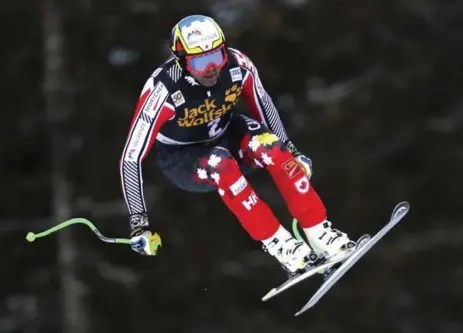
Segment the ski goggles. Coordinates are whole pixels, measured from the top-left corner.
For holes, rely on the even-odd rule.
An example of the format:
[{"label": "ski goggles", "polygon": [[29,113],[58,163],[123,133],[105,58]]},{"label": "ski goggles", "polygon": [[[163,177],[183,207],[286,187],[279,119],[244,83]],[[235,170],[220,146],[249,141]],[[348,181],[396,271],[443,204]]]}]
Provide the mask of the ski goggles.
[{"label": "ski goggles", "polygon": [[203,54],[197,55],[186,56],[186,63],[187,69],[191,72],[195,74],[201,75],[205,75],[212,68],[220,69],[227,63],[228,57],[223,44],[222,46],[217,49]]}]

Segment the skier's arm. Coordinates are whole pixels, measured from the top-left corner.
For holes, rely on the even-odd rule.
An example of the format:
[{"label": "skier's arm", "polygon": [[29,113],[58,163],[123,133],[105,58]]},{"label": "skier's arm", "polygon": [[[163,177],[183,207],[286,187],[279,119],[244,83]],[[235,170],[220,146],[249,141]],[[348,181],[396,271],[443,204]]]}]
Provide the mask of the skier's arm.
[{"label": "skier's arm", "polygon": [[242,91],[243,97],[250,111],[254,116],[257,119],[265,124],[273,133],[279,137],[280,141],[284,143],[301,165],[310,179],[312,175],[312,163],[311,159],[300,153],[293,143],[289,139],[286,133],[285,129],[278,112],[271,98],[263,86],[258,73],[257,69],[249,58],[242,53],[236,50],[233,50],[235,57],[240,65],[246,69],[247,71],[243,80],[243,86]]},{"label": "skier's arm", "polygon": [[144,199],[143,192],[142,162],[148,154],[163,123],[175,116],[174,107],[166,101],[169,93],[165,85],[151,76],[145,84],[141,94],[134,114],[121,159],[119,164],[120,170],[121,184],[130,219],[130,226],[133,232],[136,228],[142,229],[148,227],[147,211]]},{"label": "skier's arm", "polygon": [[270,96],[264,88],[260,79],[257,69],[249,58],[239,51],[235,51],[234,54],[240,65],[246,69],[246,73],[243,80],[242,95],[250,111],[256,119],[263,123],[284,143],[288,142],[288,138],[285,129],[278,112]]}]

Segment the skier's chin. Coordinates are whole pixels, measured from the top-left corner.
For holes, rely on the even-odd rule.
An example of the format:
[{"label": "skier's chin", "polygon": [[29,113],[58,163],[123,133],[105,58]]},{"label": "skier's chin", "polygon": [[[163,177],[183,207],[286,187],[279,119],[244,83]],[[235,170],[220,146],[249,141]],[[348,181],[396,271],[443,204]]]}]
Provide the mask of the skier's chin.
[{"label": "skier's chin", "polygon": [[209,87],[213,86],[217,83],[220,72],[221,71],[218,71],[216,72],[204,75],[198,76],[200,75],[194,77],[204,86]]}]

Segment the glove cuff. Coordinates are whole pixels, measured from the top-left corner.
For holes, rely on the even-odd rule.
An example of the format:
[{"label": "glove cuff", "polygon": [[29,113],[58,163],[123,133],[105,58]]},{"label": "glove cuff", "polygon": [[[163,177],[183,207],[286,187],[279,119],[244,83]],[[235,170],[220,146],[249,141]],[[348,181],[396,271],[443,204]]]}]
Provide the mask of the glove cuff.
[{"label": "glove cuff", "polygon": [[300,156],[298,155],[302,155],[301,154],[296,147],[292,142],[293,141],[288,140],[285,144],[285,145],[290,151],[293,155],[295,157]]},{"label": "glove cuff", "polygon": [[149,227],[148,214],[145,212],[141,213],[138,213],[130,215],[129,220],[131,230],[132,228],[132,233],[137,232],[141,230],[143,231]]}]

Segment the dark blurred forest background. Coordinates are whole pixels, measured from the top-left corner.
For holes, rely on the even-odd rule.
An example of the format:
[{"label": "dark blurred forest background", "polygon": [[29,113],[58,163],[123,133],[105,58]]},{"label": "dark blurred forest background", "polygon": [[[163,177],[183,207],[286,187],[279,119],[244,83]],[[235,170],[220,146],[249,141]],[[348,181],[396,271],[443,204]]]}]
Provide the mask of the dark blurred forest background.
[{"label": "dark blurred forest background", "polygon": [[[463,332],[463,234],[461,200],[463,153],[463,1],[453,0],[224,0],[209,1],[125,0],[1,0],[0,9],[1,184],[0,237],[1,244],[0,333],[174,332],[209,333],[227,332],[312,333],[459,333]],[[313,184],[325,202],[332,222],[355,238],[366,232],[375,233],[387,220],[394,205],[404,199],[412,204],[410,214],[311,310],[299,317],[293,316],[322,282],[315,277],[264,304],[260,297],[286,278],[279,265],[252,241],[214,193],[197,195],[180,191],[167,182],[149,157],[144,166],[145,194],[153,227],[162,235],[164,246],[156,258],[140,257],[125,245],[102,244],[85,226],[77,226],[29,244],[24,239],[28,231],[39,232],[71,217],[89,218],[108,236],[127,237],[129,232],[126,209],[120,186],[118,164],[136,102],[147,77],[167,56],[167,43],[171,27],[184,16],[197,13],[213,15],[222,26],[230,44],[249,55],[259,70],[264,84],[281,112],[291,139],[314,162]],[[253,174],[249,179],[288,228],[292,219],[266,172]]]}]

